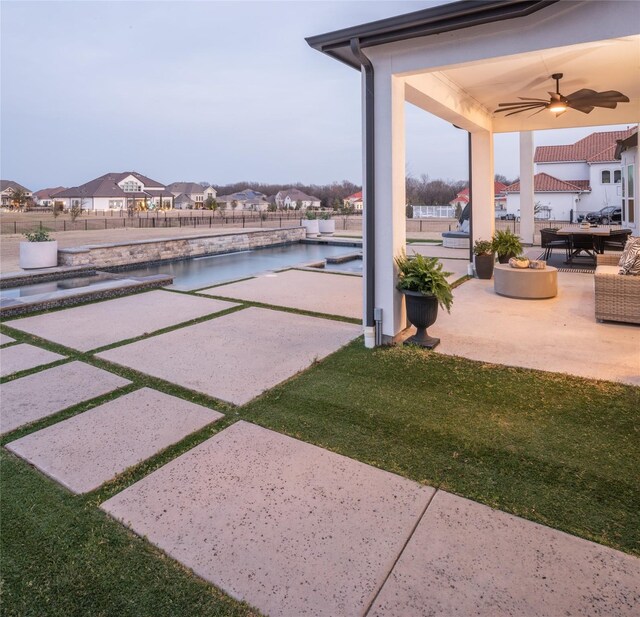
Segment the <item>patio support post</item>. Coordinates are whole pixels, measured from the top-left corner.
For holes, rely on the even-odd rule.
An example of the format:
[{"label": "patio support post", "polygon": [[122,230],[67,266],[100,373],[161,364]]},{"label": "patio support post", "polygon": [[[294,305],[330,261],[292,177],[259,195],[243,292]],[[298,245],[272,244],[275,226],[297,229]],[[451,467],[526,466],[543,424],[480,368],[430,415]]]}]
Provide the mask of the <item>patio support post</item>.
[{"label": "patio support post", "polygon": [[533,131],[521,131],[519,135],[520,139],[520,236],[524,244],[533,244],[535,227],[534,220],[534,156],[533,135]]},{"label": "patio support post", "polygon": [[394,259],[406,248],[405,142],[405,87],[404,80],[391,74],[390,67],[376,65],[375,96],[375,154],[374,169],[375,203],[374,208],[376,225],[374,235],[376,256],[375,283],[375,294],[376,308],[382,308],[382,343],[390,343],[406,326],[406,314],[402,295],[396,290],[397,272]]},{"label": "patio support post", "polygon": [[471,215],[473,234],[472,241],[479,240],[491,240],[495,227],[495,204],[494,181],[494,156],[493,135],[492,131],[484,130],[479,130],[471,133],[471,149],[472,157],[471,182],[473,189],[473,199]]}]

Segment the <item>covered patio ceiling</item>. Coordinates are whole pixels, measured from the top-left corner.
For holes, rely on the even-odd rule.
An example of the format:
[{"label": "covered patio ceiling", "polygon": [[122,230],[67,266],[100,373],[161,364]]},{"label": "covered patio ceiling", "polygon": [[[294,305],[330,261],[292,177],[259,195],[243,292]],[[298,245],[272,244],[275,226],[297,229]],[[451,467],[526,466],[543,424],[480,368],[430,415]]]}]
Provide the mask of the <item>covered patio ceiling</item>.
[{"label": "covered patio ceiling", "polygon": [[[480,60],[443,67],[433,70],[415,71],[397,75],[405,79],[406,87],[405,96],[408,101],[464,128],[470,118],[494,132],[513,132],[639,122],[640,116],[640,34],[590,43],[586,43]],[[551,77],[552,73],[563,73],[559,91],[567,95],[584,88],[600,91],[617,90],[629,97],[630,103],[619,103],[616,109],[595,108],[590,114],[570,109],[559,116],[546,110],[539,113],[528,111],[508,117],[503,113],[494,113],[499,103],[517,101],[519,97],[549,98],[549,92],[555,91],[555,83]]]}]

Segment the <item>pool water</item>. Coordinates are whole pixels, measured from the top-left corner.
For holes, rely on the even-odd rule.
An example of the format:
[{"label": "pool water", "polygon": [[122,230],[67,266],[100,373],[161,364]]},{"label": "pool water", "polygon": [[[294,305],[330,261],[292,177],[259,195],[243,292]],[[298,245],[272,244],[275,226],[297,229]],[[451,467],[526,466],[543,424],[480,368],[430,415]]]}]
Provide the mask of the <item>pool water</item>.
[{"label": "pool water", "polygon": [[182,290],[191,290],[252,276],[265,272],[290,267],[307,265],[329,257],[342,255],[354,252],[354,246],[307,244],[301,243],[225,254],[194,258],[163,264],[151,265],[125,271],[128,276],[143,276],[155,274],[164,274],[174,277],[173,287]]},{"label": "pool water", "polygon": [[31,296],[38,296],[46,294],[50,294],[61,291],[67,291],[87,287],[91,287],[112,281],[117,278],[112,275],[96,273],[96,274],[76,277],[24,285],[19,287],[8,288],[0,290],[0,299],[4,300],[9,299],[23,298]]}]

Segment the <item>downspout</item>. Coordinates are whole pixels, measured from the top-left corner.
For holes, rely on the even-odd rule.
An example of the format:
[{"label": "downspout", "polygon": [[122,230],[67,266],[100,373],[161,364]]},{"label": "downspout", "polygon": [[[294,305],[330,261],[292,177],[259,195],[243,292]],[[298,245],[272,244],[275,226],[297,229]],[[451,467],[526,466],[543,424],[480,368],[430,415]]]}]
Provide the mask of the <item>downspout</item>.
[{"label": "downspout", "polygon": [[365,79],[365,149],[364,184],[366,199],[364,206],[365,222],[364,236],[365,266],[365,317],[364,321],[365,331],[365,346],[370,347],[381,343],[381,315],[374,315],[375,299],[375,169],[375,159],[374,140],[375,136],[374,115],[374,68],[370,60],[363,52],[360,47],[360,42],[358,38],[352,38],[350,42],[351,51],[358,59],[364,71]]}]

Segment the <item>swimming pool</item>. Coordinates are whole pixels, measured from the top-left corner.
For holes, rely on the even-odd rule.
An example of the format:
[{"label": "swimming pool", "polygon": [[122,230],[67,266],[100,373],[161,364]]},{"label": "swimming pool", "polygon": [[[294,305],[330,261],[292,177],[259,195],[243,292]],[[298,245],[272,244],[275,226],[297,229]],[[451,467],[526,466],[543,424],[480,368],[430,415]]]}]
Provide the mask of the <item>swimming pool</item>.
[{"label": "swimming pool", "polygon": [[324,259],[354,252],[354,244],[338,245],[300,243],[224,254],[193,258],[167,263],[151,265],[126,270],[127,275],[136,277],[157,274],[164,274],[174,277],[173,288],[186,291],[253,276],[264,272],[298,266],[304,266]]}]

